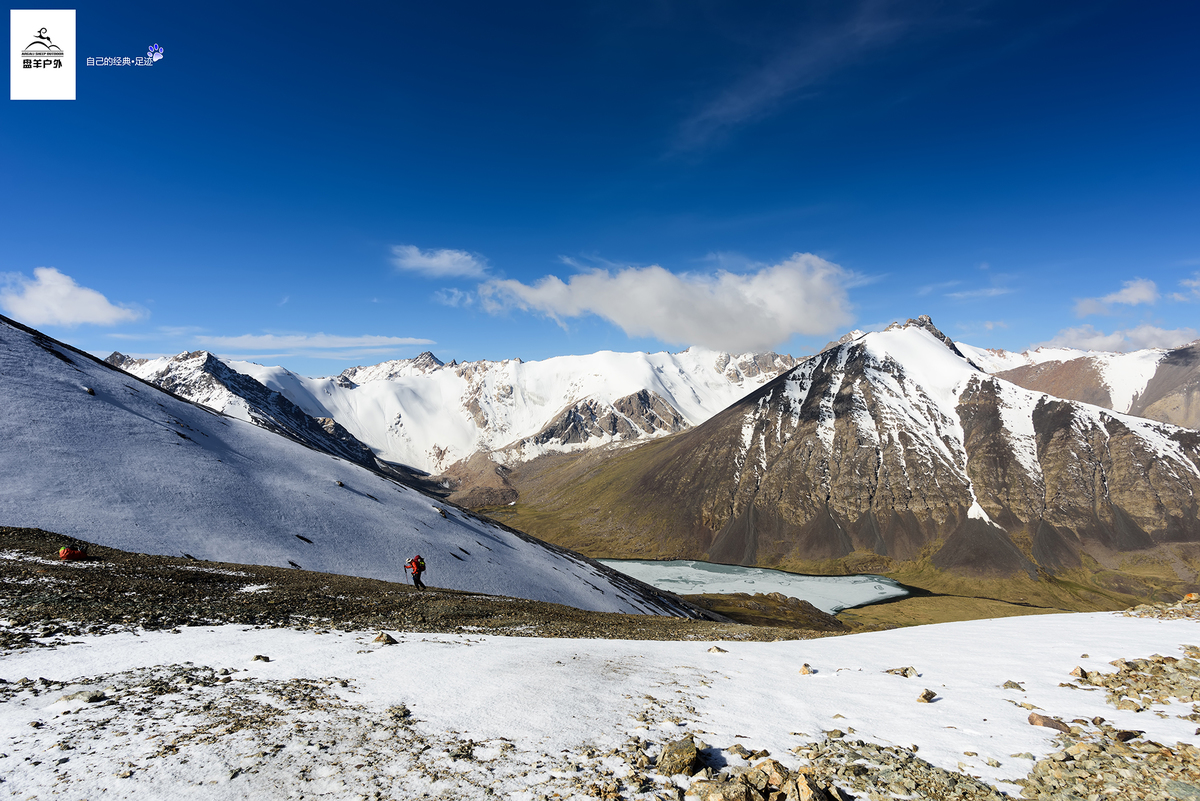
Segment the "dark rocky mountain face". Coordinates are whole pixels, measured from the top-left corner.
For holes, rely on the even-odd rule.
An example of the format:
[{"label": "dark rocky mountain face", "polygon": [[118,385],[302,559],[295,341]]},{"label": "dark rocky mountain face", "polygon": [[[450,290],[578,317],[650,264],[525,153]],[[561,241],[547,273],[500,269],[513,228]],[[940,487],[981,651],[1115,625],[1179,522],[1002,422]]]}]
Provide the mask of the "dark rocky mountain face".
[{"label": "dark rocky mountain face", "polygon": [[681,557],[817,571],[927,569],[965,578],[984,579],[1113,572],[1135,560],[1148,560],[1175,585],[1195,582],[1200,543],[1200,432],[1154,423],[1031,392],[977,370],[924,317],[899,328],[849,341],[818,354],[698,427],[578,470],[559,463],[560,480],[533,466],[515,469],[510,479],[543,522],[530,525],[544,537],[552,525],[570,534],[572,544],[606,556]]}]

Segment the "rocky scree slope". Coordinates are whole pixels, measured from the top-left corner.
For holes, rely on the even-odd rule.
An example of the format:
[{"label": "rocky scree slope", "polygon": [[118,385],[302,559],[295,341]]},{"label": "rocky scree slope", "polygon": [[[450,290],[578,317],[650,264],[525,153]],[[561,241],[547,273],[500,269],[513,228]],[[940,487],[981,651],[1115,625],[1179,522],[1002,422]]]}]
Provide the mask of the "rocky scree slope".
[{"label": "rocky scree slope", "polygon": [[1030,391],[978,370],[926,317],[838,344],[807,360],[697,428],[578,469],[559,464],[539,475],[533,465],[517,479],[537,488],[539,502],[515,517],[537,532],[558,527],[573,533],[570,541],[594,554],[678,558],[785,567],[815,572],[875,572],[920,567],[973,580],[1019,576],[1035,581],[1044,575],[1101,576],[1115,592],[1146,596],[1154,590],[1124,569],[1135,563],[1177,592],[1194,586],[1200,561],[1200,433]]},{"label": "rocky scree slope", "polygon": [[220,415],[178,397],[7,318],[0,318],[0,484],[0,524],[39,528],[135,552],[164,554],[389,579],[405,576],[401,565],[417,552],[430,564],[427,580],[430,585],[553,602],[599,611],[692,616],[700,613],[683,602],[588,559],[448,505],[351,462],[312,449],[247,422]]}]

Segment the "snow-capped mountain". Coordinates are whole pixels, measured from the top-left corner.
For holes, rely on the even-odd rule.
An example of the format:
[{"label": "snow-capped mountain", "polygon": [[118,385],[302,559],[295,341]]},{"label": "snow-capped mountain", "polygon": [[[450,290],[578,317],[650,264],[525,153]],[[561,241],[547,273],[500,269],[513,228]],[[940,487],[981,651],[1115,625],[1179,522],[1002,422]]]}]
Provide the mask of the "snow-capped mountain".
[{"label": "snow-capped mountain", "polygon": [[1145,349],[1128,353],[1101,352],[1062,348],[1041,348],[1021,353],[978,348],[957,342],[959,348],[984,370],[1026,388],[1190,428],[1200,428],[1200,341],[1175,349]]},{"label": "snow-capped mountain", "polygon": [[555,602],[592,610],[660,614],[687,613],[676,601],[580,556],[475,517],[346,460],[322,453],[250,423],[218,414],[166,392],[6,318],[0,319],[0,523],[43,529],[131,551],[307,569],[397,581],[404,579],[403,563],[416,552],[426,557],[429,585]]},{"label": "snow-capped mountain", "polygon": [[[557,505],[546,529],[572,527],[595,553],[685,558],[810,569],[827,560],[848,560],[881,569],[907,562],[975,576],[1053,573],[1120,566],[1123,551],[1153,551],[1176,581],[1195,582],[1196,570],[1174,544],[1200,542],[1200,433],[1028,390],[977,369],[928,319],[924,317],[827,348],[690,432],[618,455],[565,488],[547,489],[525,501]],[[571,512],[590,508],[602,494],[607,506],[603,516]]]},{"label": "snow-capped mountain", "polygon": [[331,418],[315,418],[306,414],[279,393],[265,387],[257,381],[232,369],[213,355],[204,351],[196,351],[169,358],[135,359],[116,352],[105,358],[106,362],[175,394],[228,416],[249,422],[312,447],[372,469],[383,467],[367,446],[360,442]]},{"label": "snow-capped mountain", "polygon": [[[311,417],[335,420],[382,459],[435,473],[483,451],[506,465],[543,454],[658,437],[695,426],[796,363],[791,357],[772,354],[732,355],[694,348],[680,353],[600,353],[527,362],[518,359],[445,364],[428,352],[415,358],[350,369],[333,378],[307,378],[285,369],[238,361],[223,361],[227,367],[278,393]],[[207,354],[184,354],[172,358],[120,365],[137,376],[162,384],[197,402],[227,411],[240,408],[235,396],[245,397],[236,382],[225,382],[226,391],[215,390],[198,372],[216,359]]]}]

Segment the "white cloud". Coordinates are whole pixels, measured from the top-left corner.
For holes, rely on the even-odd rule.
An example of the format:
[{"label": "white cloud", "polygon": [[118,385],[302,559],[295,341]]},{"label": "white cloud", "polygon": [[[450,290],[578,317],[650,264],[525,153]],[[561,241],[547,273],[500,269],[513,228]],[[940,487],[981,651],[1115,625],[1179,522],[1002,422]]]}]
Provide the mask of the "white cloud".
[{"label": "white cloud", "polygon": [[1034,347],[1067,347],[1089,350],[1125,352],[1147,348],[1176,348],[1193,341],[1200,336],[1195,328],[1183,328],[1168,330],[1147,324],[1143,324],[1131,329],[1117,330],[1107,334],[1089,325],[1061,330],[1054,338]]},{"label": "white cloud", "polygon": [[916,294],[919,296],[926,296],[934,292],[941,292],[942,290],[951,288],[961,283],[958,279],[944,282],[926,285],[921,287]]},{"label": "white cloud", "polygon": [[1107,303],[1117,303],[1130,305],[1151,304],[1155,303],[1158,298],[1157,286],[1153,281],[1146,279],[1136,279],[1124,283],[1123,288],[1117,292],[1105,296],[1102,300]]},{"label": "white cloud", "polygon": [[944,296],[957,300],[970,300],[982,298],[990,298],[1012,293],[1014,289],[1003,287],[990,287],[979,289],[948,293]]},{"label": "white cloud", "polygon": [[[1200,272],[1195,272],[1192,279],[1183,279],[1179,282],[1181,286],[1189,290],[1194,297],[1200,298]],[[1186,300],[1187,298],[1179,293],[1175,293],[1172,298]]]},{"label": "white cloud", "polygon": [[483,257],[460,250],[446,249],[433,249],[424,251],[413,245],[398,245],[393,247],[393,263],[398,269],[415,272],[431,277],[441,278],[456,277],[482,278],[487,275],[488,269],[486,261]]},{"label": "white cloud", "polygon": [[671,344],[698,345],[727,351],[758,351],[777,346],[793,334],[826,334],[852,321],[846,289],[857,280],[857,275],[815,255],[798,253],[778,265],[761,267],[755,272],[744,274],[719,271],[714,274],[675,274],[659,266],[629,267],[613,271],[598,269],[572,276],[566,281],[548,275],[530,286],[515,280],[493,280],[478,287],[483,306],[493,313],[508,307],[543,313],[557,321],[593,313],[621,327],[629,336],[650,336]]},{"label": "white cloud", "polygon": [[111,325],[139,319],[144,315],[142,311],[110,303],[105,296],[96,290],[79,286],[73,279],[54,268],[37,267],[32,279],[20,273],[0,274],[0,308],[13,317],[29,325],[56,325],[73,326],[81,324]]},{"label": "white cloud", "polygon": [[[301,354],[307,356],[321,358],[343,358],[358,355],[379,355],[393,353],[398,349],[415,345],[429,345],[436,344],[433,340],[417,338],[366,335],[362,336],[337,336],[318,333],[314,334],[272,334],[229,336],[199,336],[196,341],[207,348],[225,353],[241,353],[243,358],[269,358]],[[245,355],[249,350],[259,352],[253,356]]]},{"label": "white cloud", "polygon": [[435,301],[443,305],[458,308],[472,306],[476,300],[474,292],[460,290],[456,288],[444,288],[434,292],[434,297]]},{"label": "white cloud", "polygon": [[1084,298],[1076,301],[1075,314],[1079,317],[1107,314],[1112,312],[1111,306],[1115,304],[1130,305],[1153,305],[1158,300],[1159,295],[1156,284],[1151,279],[1139,279],[1124,282],[1121,290],[1099,298]]}]

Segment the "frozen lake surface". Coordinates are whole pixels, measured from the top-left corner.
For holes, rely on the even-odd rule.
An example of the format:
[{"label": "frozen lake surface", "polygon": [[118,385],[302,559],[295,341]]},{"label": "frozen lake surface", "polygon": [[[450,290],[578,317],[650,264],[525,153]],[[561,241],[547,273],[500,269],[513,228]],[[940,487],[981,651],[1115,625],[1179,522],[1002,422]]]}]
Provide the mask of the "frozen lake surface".
[{"label": "frozen lake surface", "polygon": [[680,595],[711,593],[765,593],[778,592],[786,596],[799,598],[830,614],[849,608],[905,596],[909,593],[896,581],[875,575],[825,576],[804,575],[763,568],[717,564],[690,560],[661,561],[645,560],[598,560],[604,564],[657,588]]}]

